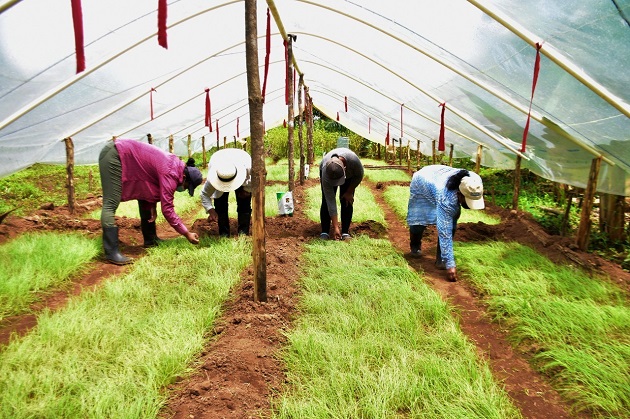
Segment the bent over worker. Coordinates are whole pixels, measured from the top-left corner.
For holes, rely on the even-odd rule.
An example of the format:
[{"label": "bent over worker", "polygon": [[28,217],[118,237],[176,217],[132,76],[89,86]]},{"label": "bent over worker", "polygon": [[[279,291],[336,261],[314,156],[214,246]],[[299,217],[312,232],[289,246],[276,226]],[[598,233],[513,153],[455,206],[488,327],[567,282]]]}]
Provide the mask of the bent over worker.
[{"label": "bent over worker", "polygon": [[138,200],[141,220],[141,226],[145,246],[154,245],[157,239],[155,227],[157,201],[161,203],[161,210],[164,217],[175,230],[193,244],[199,244],[198,234],[189,231],[175,211],[173,201],[175,191],[187,190],[192,197],[196,187],[202,182],[202,174],[196,167],[188,167],[175,155],[164,151],[153,145],[126,139],[115,139],[107,142],[99,156],[99,168],[103,193],[103,204],[101,216],[101,223],[103,231],[103,246],[106,259],[113,264],[124,265],[133,261],[119,252],[118,229],[115,220],[115,213],[121,201]]},{"label": "bent over worker", "polygon": [[447,270],[447,279],[452,282],[457,280],[456,267],[453,250],[453,240],[462,207],[466,209],[483,209],[485,205],[483,198],[483,185],[482,180],[476,173],[465,170],[442,165],[430,165],[422,168],[414,174],[410,186],[410,196],[408,204],[407,222],[409,226],[411,255],[416,256],[421,256],[421,242],[424,231],[428,225],[436,225],[438,237],[435,266]]},{"label": "bent over worker", "polygon": [[[358,156],[348,148],[336,148],[327,153],[323,158],[320,164],[320,183],[322,194],[322,200],[320,209],[321,239],[328,239],[331,233],[330,228],[332,222],[332,235],[335,240],[346,240],[351,238],[349,231],[353,214],[354,193],[364,177],[364,168]],[[336,196],[338,186],[340,191],[341,217],[341,227],[339,221]]]},{"label": "bent over worker", "polygon": [[252,208],[251,207],[252,192],[251,185],[251,156],[242,149],[227,148],[215,152],[210,159],[206,181],[201,191],[201,202],[207,214],[209,222],[217,221],[220,236],[226,237],[230,235],[230,230],[228,210],[228,197],[230,191],[235,191],[237,206],[238,234],[249,235]]}]

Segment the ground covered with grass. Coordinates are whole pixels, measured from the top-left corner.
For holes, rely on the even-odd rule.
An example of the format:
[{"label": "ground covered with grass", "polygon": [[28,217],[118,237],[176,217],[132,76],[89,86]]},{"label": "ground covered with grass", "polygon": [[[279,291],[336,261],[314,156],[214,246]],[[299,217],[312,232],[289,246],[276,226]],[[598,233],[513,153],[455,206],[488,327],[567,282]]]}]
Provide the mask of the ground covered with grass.
[{"label": "ground covered with grass", "polygon": [[[60,270],[53,285],[31,285],[31,298],[4,310],[0,328],[0,416],[5,417],[162,417],[167,418],[332,417],[522,417],[531,418],[624,417],[630,410],[624,384],[628,383],[627,323],[629,277],[620,267],[575,249],[569,239],[546,234],[526,213],[506,211],[488,204],[483,223],[463,220],[456,235],[456,252],[462,280],[449,284],[434,266],[435,231],[429,228],[421,259],[408,256],[408,232],[404,220],[407,177],[398,170],[392,179],[381,170],[369,171],[357,194],[357,206],[368,204],[355,213],[354,242],[320,242],[317,214],[307,203],[318,199],[318,181],[312,177],[294,191],[295,212],[292,217],[266,216],[267,302],[254,304],[250,245],[246,238],[219,239],[216,229],[194,207],[182,216],[204,239],[200,247],[191,246],[162,222],[157,232],[169,245],[147,250],[141,247],[140,221],[132,215],[118,217],[123,252],[140,260],[126,268],[107,264],[93,255],[92,245],[83,245],[89,260],[77,260],[72,275]],[[71,215],[65,207],[55,205],[20,216],[10,215],[0,227],[1,257],[13,261],[26,232],[78,233],[99,245],[100,222],[87,216],[98,208],[98,197],[87,197]],[[598,310],[587,322],[542,323],[540,311],[578,320],[578,302]],[[517,257],[522,246],[535,253],[530,262],[506,262],[501,252]],[[268,197],[286,189],[286,184],[281,175],[268,180]],[[556,272],[555,263],[571,271],[548,278],[531,271]],[[568,342],[581,353],[560,352]],[[597,322],[607,318],[620,321],[605,327]],[[600,371],[612,377],[593,383]],[[506,248],[492,248],[492,242],[507,243]],[[600,356],[607,360],[594,366]],[[578,368],[586,364],[587,375]],[[597,343],[607,336],[607,345]]]}]

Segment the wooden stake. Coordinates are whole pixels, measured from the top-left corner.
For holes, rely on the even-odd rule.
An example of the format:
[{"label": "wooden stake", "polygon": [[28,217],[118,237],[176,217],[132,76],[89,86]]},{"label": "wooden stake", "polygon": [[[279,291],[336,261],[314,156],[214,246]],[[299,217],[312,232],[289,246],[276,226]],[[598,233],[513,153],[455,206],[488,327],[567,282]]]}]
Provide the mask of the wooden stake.
[{"label": "wooden stake", "polygon": [[203,166],[201,167],[207,167],[206,153],[205,140],[205,136],[202,136],[202,150]]},{"label": "wooden stake", "polygon": [[309,94],[309,88],[306,86],[304,86],[305,98],[305,106],[307,111],[306,115],[307,131],[307,161],[309,165],[314,165],[314,157],[313,134],[313,110],[312,99]]},{"label": "wooden stake", "polygon": [[437,157],[436,154],[437,153],[436,148],[436,140],[433,140],[432,143],[432,163],[435,164],[436,164]]},{"label": "wooden stake", "polygon": [[476,162],[475,173],[479,174],[480,170],[482,154],[482,148],[483,148],[481,144],[479,144],[477,148],[476,158]]},{"label": "wooden stake", "polygon": [[596,191],[599,172],[601,166],[602,156],[592,159],[591,169],[589,175],[588,183],[584,193],[580,217],[580,222],[577,234],[576,243],[579,249],[585,251],[587,250],[591,226],[591,214]]},{"label": "wooden stake", "polygon": [[305,178],[304,173],[305,159],[302,126],[303,128],[303,113],[302,90],[304,81],[303,78],[303,74],[299,74],[298,91],[298,128],[299,150],[300,157],[299,170],[299,179],[300,185],[304,185]]},{"label": "wooden stake", "polygon": [[294,36],[290,34],[287,34],[287,59],[289,66],[287,74],[288,96],[288,110],[287,123],[288,131],[287,129],[288,141],[288,189],[292,192],[295,187],[294,138],[294,88],[293,71],[294,73],[293,59],[292,44],[294,40]]},{"label": "wooden stake", "polygon": [[187,139],[187,143],[188,157],[189,159],[192,155],[191,146],[191,134],[188,134]]},{"label": "wooden stake", "polygon": [[174,150],[173,137],[174,136],[170,135],[168,144],[170,154],[171,152],[172,154]]},{"label": "wooden stake", "polygon": [[264,135],[263,106],[259,74],[257,32],[257,9],[256,0],[245,0],[245,26],[246,60],[251,142],[252,156],[252,186],[253,192],[252,213],[253,217],[252,246],[254,277],[254,302],[267,302],[266,283],[266,256],[265,233],[265,191],[266,173],[264,155]]},{"label": "wooden stake", "polygon": [[72,139],[69,137],[64,139],[66,150],[67,163],[66,164],[66,183],[68,202],[68,206],[70,214],[74,213],[75,205],[75,198],[74,175],[74,147]]},{"label": "wooden stake", "polygon": [[449,161],[449,166],[453,167],[452,166],[453,160],[454,144],[450,144]]},{"label": "wooden stake", "polygon": [[153,144],[153,141],[152,134],[148,133],[150,134],[147,134],[147,138],[148,144]]}]

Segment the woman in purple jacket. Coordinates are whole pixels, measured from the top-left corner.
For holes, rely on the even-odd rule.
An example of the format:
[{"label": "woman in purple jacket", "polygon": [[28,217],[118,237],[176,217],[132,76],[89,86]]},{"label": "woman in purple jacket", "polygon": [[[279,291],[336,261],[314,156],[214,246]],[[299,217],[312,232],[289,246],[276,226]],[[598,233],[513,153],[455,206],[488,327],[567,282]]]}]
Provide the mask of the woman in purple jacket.
[{"label": "woman in purple jacket", "polygon": [[106,259],[110,262],[119,265],[129,264],[133,260],[121,254],[118,247],[118,229],[114,216],[121,201],[138,200],[145,247],[155,245],[158,239],[155,232],[156,204],[160,202],[163,216],[176,231],[187,238],[190,243],[198,245],[199,239],[197,234],[189,231],[175,211],[173,202],[174,192],[187,190],[192,197],[194,190],[202,181],[201,172],[195,167],[186,166],[176,155],[165,152],[155,146],[133,140],[116,139],[108,142],[102,150],[99,157],[99,166],[103,196],[101,223],[103,230],[103,245]]}]

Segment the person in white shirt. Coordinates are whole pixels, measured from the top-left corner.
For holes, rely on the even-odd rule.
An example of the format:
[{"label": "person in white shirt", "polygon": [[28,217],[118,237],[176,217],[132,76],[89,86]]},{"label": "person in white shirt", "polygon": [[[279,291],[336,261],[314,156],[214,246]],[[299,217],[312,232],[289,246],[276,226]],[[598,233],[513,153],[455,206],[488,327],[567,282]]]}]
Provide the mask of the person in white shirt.
[{"label": "person in white shirt", "polygon": [[217,221],[219,234],[222,238],[230,236],[230,229],[228,211],[228,197],[230,191],[235,191],[237,207],[238,234],[249,235],[252,208],[251,207],[252,192],[251,187],[251,156],[242,149],[227,148],[215,152],[210,159],[206,181],[200,193],[202,205],[207,213],[209,222]]}]

